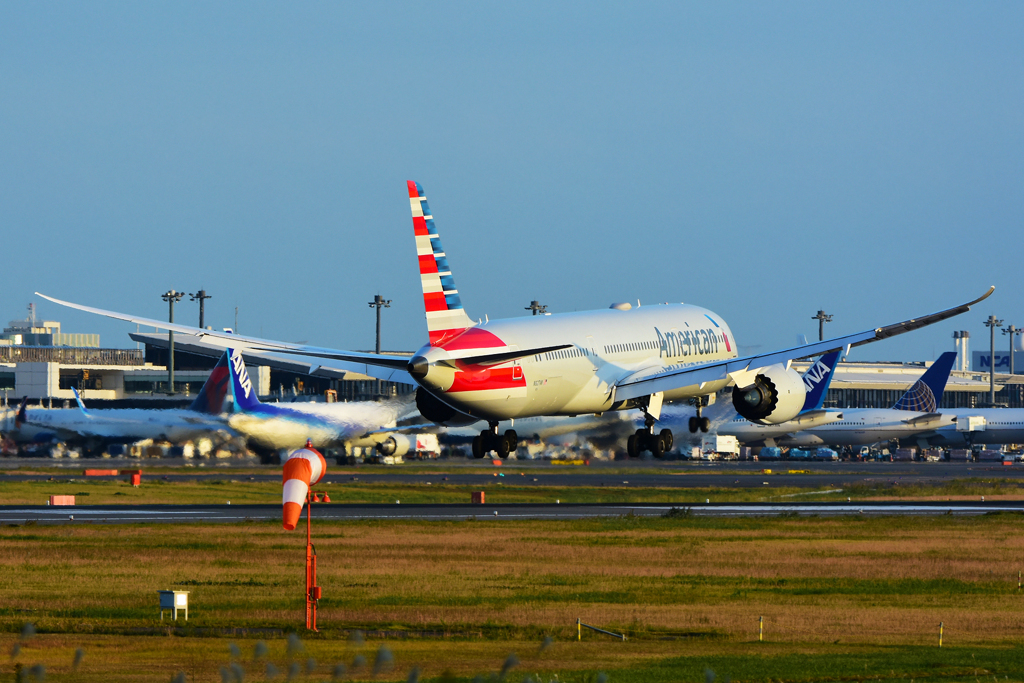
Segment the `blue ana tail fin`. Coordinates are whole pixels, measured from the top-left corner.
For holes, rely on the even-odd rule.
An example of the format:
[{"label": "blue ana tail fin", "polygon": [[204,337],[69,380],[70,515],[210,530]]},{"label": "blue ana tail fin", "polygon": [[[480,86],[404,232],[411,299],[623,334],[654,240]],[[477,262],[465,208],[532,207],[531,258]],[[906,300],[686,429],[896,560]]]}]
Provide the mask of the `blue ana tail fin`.
[{"label": "blue ana tail fin", "polygon": [[24,396],[19,406],[15,421],[16,429],[20,429],[21,425],[27,422],[27,396]]},{"label": "blue ana tail fin", "polygon": [[824,355],[812,364],[804,374],[803,379],[806,391],[805,403],[801,412],[821,409],[838,361],[840,351],[834,351]]},{"label": "blue ana tail fin", "polygon": [[228,351],[225,351],[205,382],[198,396],[189,407],[190,411],[213,415],[218,415],[224,411],[224,404],[228,389],[229,371],[228,372],[229,360]]},{"label": "blue ana tail fin", "polygon": [[900,398],[892,408],[896,410],[923,412],[935,412],[940,404],[954,362],[957,354],[953,352],[944,352],[926,371]]},{"label": "blue ana tail fin", "polygon": [[256,395],[256,391],[248,375],[241,352],[237,349],[226,349],[230,357],[229,368],[233,397],[237,409],[242,412],[253,411],[261,405]]},{"label": "blue ana tail fin", "polygon": [[84,403],[79,394],[77,388],[72,387],[76,402],[80,410],[85,417],[90,417],[90,415],[84,404]]}]

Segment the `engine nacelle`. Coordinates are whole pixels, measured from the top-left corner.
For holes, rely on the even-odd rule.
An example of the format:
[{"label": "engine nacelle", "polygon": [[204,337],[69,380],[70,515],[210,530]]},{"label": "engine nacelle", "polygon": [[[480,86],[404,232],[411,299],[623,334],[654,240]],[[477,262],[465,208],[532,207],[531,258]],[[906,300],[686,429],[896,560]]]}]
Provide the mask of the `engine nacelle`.
[{"label": "engine nacelle", "polygon": [[778,364],[764,369],[756,375],[753,383],[745,387],[735,386],[733,392],[733,404],[739,415],[748,420],[763,425],[783,423],[796,417],[804,407],[806,391],[802,376],[793,369],[787,369],[784,365]]},{"label": "engine nacelle", "polygon": [[377,444],[376,449],[378,453],[384,456],[391,456],[395,455],[402,456],[413,450],[415,443],[415,439],[403,434],[393,434],[383,441]]}]

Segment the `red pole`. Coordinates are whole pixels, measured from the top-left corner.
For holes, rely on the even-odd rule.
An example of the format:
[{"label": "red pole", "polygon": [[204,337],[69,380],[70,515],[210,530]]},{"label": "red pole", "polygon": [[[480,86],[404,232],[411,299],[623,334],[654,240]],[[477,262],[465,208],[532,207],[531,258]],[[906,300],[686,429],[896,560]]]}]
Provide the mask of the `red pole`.
[{"label": "red pole", "polygon": [[306,630],[318,631],[316,623],[317,602],[319,598],[319,588],[316,584],[316,560],[315,549],[311,541],[311,512],[312,496],[311,492],[307,492],[306,502],[307,510],[307,534],[306,557]]}]

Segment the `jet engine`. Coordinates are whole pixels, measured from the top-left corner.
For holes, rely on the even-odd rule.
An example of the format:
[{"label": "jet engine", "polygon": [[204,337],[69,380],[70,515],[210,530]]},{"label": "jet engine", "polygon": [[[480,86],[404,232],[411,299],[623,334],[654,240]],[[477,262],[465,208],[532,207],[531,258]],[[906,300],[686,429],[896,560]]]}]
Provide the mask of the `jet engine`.
[{"label": "jet engine", "polygon": [[765,368],[757,374],[753,383],[745,387],[735,386],[732,395],[733,404],[739,415],[752,422],[764,425],[782,423],[792,419],[798,415],[804,406],[806,390],[801,375],[792,369],[786,369],[785,365],[778,364]]},{"label": "jet engine", "polygon": [[395,455],[402,456],[413,450],[415,442],[413,438],[403,434],[394,434],[376,445],[376,449],[380,455],[389,456]]},{"label": "jet engine", "polygon": [[474,423],[479,419],[461,413],[439,399],[422,387],[417,387],[415,395],[416,407],[423,418],[432,422],[449,426],[460,426]]}]

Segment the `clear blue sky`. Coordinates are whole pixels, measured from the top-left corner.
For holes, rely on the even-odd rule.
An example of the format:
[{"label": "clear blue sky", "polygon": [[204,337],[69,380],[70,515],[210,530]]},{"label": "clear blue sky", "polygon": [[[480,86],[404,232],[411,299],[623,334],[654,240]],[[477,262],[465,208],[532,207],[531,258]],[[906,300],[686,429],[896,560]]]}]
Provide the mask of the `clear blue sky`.
[{"label": "clear blue sky", "polygon": [[[810,317],[822,306],[836,318],[827,329],[836,335],[923,314],[973,298],[995,283],[997,295],[965,317],[854,352],[854,359],[926,360],[951,347],[953,329],[970,329],[977,350],[988,337],[981,321],[991,313],[1024,327],[1020,298],[1024,174],[1024,3],[322,3],[0,3],[0,230],[5,283],[0,293],[0,320],[22,317],[34,291],[155,318],[167,315],[159,295],[168,289],[209,290],[208,323],[230,327],[238,305],[240,332],[343,348],[373,348],[374,316],[367,303],[378,291],[394,302],[385,312],[384,347],[412,350],[426,339],[405,180],[422,182],[470,316],[515,317],[535,298],[557,311],[599,308],[620,300],[699,302],[727,318],[742,345],[780,346],[817,331]],[[37,310],[73,332],[101,332],[104,346],[129,346],[129,326],[63,310],[43,301]],[[197,305],[186,301],[178,307],[178,321],[197,319]]]}]

